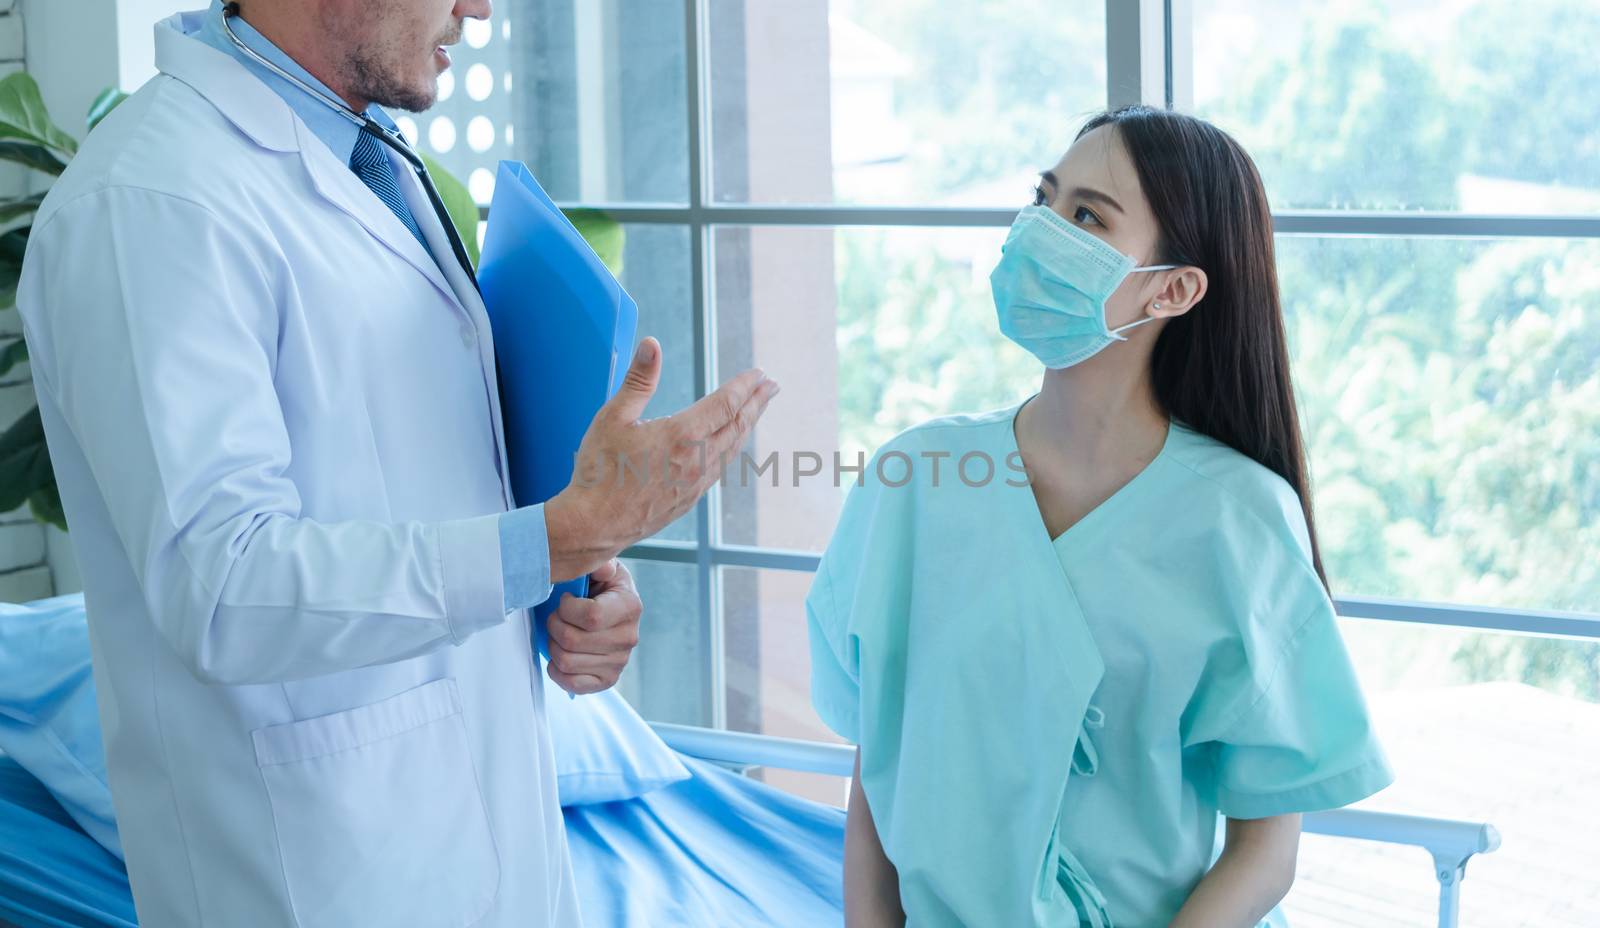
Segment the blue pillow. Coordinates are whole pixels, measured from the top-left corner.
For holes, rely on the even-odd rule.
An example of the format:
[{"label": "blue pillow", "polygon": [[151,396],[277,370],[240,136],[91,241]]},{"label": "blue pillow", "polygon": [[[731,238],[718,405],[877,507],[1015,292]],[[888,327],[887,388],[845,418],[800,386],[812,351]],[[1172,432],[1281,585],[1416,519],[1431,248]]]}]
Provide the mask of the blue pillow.
[{"label": "blue pillow", "polygon": [[56,597],[24,605],[0,603],[0,749],[42,783],[85,832],[120,859],[122,855],[106,774],[92,672],[88,634],[82,594]]},{"label": "blue pillow", "polygon": [[586,805],[632,799],[656,789],[689,778],[690,773],[673,752],[614,688],[596,694],[571,697],[544,673],[546,714],[556,762],[560,806]]}]

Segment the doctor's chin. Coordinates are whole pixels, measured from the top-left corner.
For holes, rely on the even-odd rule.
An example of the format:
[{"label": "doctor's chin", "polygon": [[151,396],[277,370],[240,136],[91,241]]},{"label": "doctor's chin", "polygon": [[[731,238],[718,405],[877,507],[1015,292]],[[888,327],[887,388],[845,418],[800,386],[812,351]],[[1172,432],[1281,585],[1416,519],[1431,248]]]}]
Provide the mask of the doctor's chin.
[{"label": "doctor's chin", "polygon": [[1600,101],[1600,14],[1591,0],[1095,0],[0,0],[0,928],[1594,928],[1600,920]]}]

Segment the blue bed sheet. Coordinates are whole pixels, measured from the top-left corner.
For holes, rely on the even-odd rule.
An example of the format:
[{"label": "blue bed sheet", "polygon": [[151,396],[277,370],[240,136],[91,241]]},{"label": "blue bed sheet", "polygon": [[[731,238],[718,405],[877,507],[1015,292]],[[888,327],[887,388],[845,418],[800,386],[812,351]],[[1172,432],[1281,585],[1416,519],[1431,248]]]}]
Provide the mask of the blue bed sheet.
[{"label": "blue bed sheet", "polygon": [[817,928],[842,924],[842,871],[844,812],[788,794],[719,767],[680,755],[692,778],[628,801],[570,807],[564,810],[585,925],[589,928],[632,928],[636,926],[801,926]]},{"label": "blue bed sheet", "polygon": [[[563,809],[586,928],[654,928],[726,926],[825,926],[842,924],[843,811],[791,796],[720,767],[684,757],[692,778],[630,800]],[[85,834],[41,785],[11,759],[0,756],[0,924],[28,928],[130,928],[136,924],[130,892],[123,864]]]},{"label": "blue bed sheet", "polygon": [[39,781],[9,757],[0,756],[0,925],[14,925],[20,928],[57,928],[61,926],[105,928],[133,928],[136,922],[129,884],[122,862],[84,832]]}]

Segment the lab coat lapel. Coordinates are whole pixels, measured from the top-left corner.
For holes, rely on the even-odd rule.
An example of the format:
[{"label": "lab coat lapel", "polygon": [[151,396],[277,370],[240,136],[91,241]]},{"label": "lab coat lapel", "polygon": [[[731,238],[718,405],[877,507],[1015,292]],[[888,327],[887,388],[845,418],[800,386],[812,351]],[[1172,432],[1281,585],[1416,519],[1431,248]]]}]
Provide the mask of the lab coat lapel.
[{"label": "lab coat lapel", "polygon": [[159,71],[185,84],[205,98],[242,132],[261,147],[278,152],[296,151],[300,143],[293,127],[297,120],[289,106],[269,88],[235,60],[187,34],[200,30],[206,12],[177,13],[155,26],[156,65]]},{"label": "lab coat lapel", "polygon": [[477,332],[482,365],[486,373],[492,420],[494,424],[499,468],[508,508],[517,505],[509,489],[510,483],[494,344],[488,315],[480,292],[457,260],[446,232],[420,180],[412,170],[401,171],[400,185],[409,207],[428,243],[429,248],[437,258],[435,269],[441,269],[459,304]]},{"label": "lab coat lapel", "polygon": [[[315,188],[322,197],[357,220],[376,238],[425,277],[443,295],[455,302],[460,303],[457,291],[451,287],[439,265],[398,217],[360,179],[346,164],[341,164],[328,149],[312,136],[304,124],[296,120],[296,131],[301,143],[301,155]],[[420,225],[434,214],[430,205],[422,212],[413,209],[414,217]],[[403,186],[413,172],[402,164],[397,176]],[[385,153],[393,160],[394,156],[385,148]]]},{"label": "lab coat lapel", "polygon": [[[325,199],[357,220],[376,238],[425,277],[441,294],[457,303],[459,298],[433,259],[393,212],[295,116],[287,103],[237,61],[188,35],[201,27],[206,11],[175,14],[155,26],[156,62],[160,71],[184,83],[203,96],[240,130],[260,146],[277,152],[298,152],[317,192]],[[411,171],[401,170],[402,182]]]},{"label": "lab coat lapel", "polygon": [[408,166],[400,174],[399,181],[402,193],[428,244],[428,248],[436,258],[435,267],[440,270],[458,301],[474,318],[475,323],[487,317],[481,295],[456,258],[451,243],[429,199],[421,181]]}]

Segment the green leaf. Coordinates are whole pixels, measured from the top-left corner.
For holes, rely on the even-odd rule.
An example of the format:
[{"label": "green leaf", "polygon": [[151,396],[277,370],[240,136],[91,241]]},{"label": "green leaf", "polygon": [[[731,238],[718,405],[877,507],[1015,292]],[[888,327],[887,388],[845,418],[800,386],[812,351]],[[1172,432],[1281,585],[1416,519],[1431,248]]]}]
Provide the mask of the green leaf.
[{"label": "green leaf", "polygon": [[69,531],[60,497],[58,486],[52,473],[49,480],[28,498],[29,508],[34,517],[40,521],[53,525],[63,531]]},{"label": "green leaf", "polygon": [[477,232],[479,221],[479,208],[466,186],[461,181],[428,155],[422,154],[422,159],[462,239],[472,263],[476,266],[479,259]]},{"label": "green leaf", "polygon": [[0,140],[0,160],[9,161],[54,175],[59,175],[65,170],[66,162],[46,148],[36,144],[6,140]]},{"label": "green leaf", "polygon": [[114,87],[108,87],[100,92],[90,106],[86,121],[87,129],[91,131],[118,105],[128,98],[128,94]]},{"label": "green leaf", "polygon": [[19,364],[26,363],[30,358],[25,339],[19,338],[0,351],[0,376],[7,374]]},{"label": "green leaf", "polygon": [[14,305],[16,289],[19,281],[24,257],[31,226],[23,226],[0,235],[0,309],[7,309]]},{"label": "green leaf", "polygon": [[573,208],[562,211],[614,276],[620,277],[622,273],[625,232],[622,225],[602,211],[588,208]]},{"label": "green leaf", "polygon": [[44,198],[44,192],[30,196],[11,200],[0,201],[0,223],[4,223],[36,211]]},{"label": "green leaf", "polygon": [[11,138],[40,145],[70,157],[77,151],[77,142],[51,121],[37,84],[27,72],[17,72],[0,80],[0,138]]},{"label": "green leaf", "polygon": [[[477,233],[479,222],[479,207],[464,184],[447,170],[427,155],[421,155],[466,246],[474,264],[479,260]],[[562,211],[614,276],[622,274],[625,231],[622,225],[602,211],[593,209],[572,209]]]},{"label": "green leaf", "polygon": [[47,484],[55,482],[39,411],[36,406],[22,416],[0,435],[0,511],[9,511],[20,506]]}]

